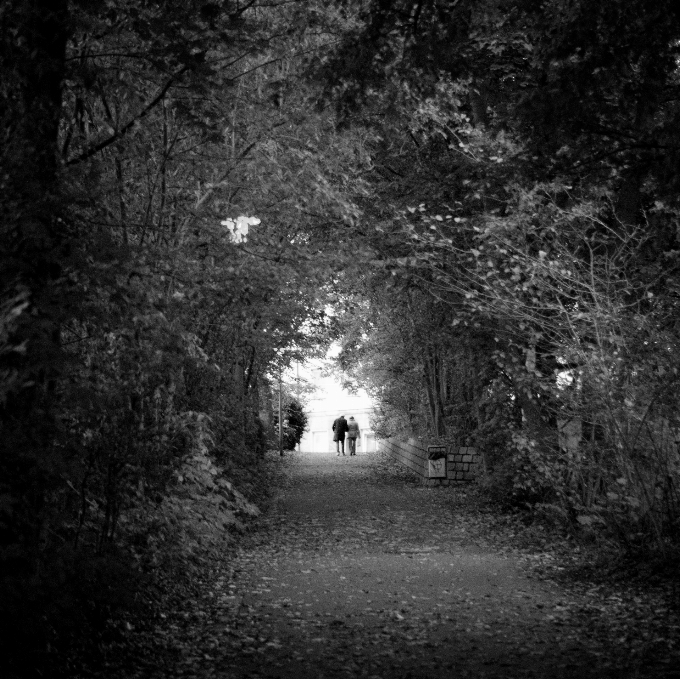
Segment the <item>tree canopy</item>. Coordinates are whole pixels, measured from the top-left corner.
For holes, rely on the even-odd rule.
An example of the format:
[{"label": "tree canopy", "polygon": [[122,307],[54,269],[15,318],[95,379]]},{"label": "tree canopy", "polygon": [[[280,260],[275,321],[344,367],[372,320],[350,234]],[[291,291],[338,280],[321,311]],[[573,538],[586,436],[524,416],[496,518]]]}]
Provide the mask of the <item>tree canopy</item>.
[{"label": "tree canopy", "polygon": [[[628,545],[651,538],[659,549],[676,531],[677,480],[676,353],[677,174],[669,169],[678,148],[678,12],[671,4],[650,8],[637,3],[388,2],[362,4],[360,28],[346,35],[340,48],[318,68],[346,126],[362,125],[374,132],[371,200],[362,206],[378,234],[366,240],[376,254],[360,294],[368,301],[363,319],[349,318],[345,362],[358,379],[368,380],[378,398],[395,434],[431,435],[448,437],[459,445],[473,443],[486,453],[490,480],[508,500],[552,502],[576,523],[606,525]],[[578,427],[578,444],[566,443],[572,427]]]}]

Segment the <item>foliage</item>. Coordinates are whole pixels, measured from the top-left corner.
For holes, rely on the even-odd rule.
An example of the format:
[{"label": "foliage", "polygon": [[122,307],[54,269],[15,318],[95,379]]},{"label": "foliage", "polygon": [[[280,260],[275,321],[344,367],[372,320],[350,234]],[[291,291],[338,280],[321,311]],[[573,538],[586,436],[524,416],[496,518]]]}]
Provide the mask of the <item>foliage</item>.
[{"label": "foliage", "polygon": [[308,421],[308,417],[304,411],[301,403],[294,398],[286,407],[287,418],[286,419],[287,425],[284,431],[284,449],[289,450],[294,450],[297,444],[299,444],[304,433],[307,429]]},{"label": "foliage", "polygon": [[130,541],[133,546],[134,558],[143,564],[145,569],[162,567],[176,577],[190,578],[204,558],[219,558],[225,546],[225,533],[244,531],[244,520],[259,515],[259,509],[244,497],[224,475],[211,456],[209,431],[205,419],[197,419],[193,427],[196,441],[191,454],[174,473],[173,483],[175,490],[156,501],[147,497],[127,515],[122,530],[131,532]]},{"label": "foliage", "polygon": [[[677,152],[677,43],[680,27],[676,8],[617,2],[577,3],[426,3],[397,0],[364,4],[360,27],[350,32],[322,71],[348,124],[363,124],[375,131],[371,183],[375,198],[365,209],[382,241],[366,237],[376,256],[360,292],[369,306],[365,343],[392,349],[373,329],[391,326],[410,353],[393,352],[396,364],[427,365],[439,360],[457,389],[443,398],[444,414],[438,418],[432,373],[423,372],[419,402],[430,404],[429,435],[453,432],[458,443],[470,441],[484,450],[489,476],[484,482],[509,501],[550,503],[572,531],[585,526],[625,543],[663,551],[677,541],[678,496],[676,312],[677,282],[677,176],[663,156]],[[401,369],[373,379],[376,396],[414,389],[418,378]],[[371,381],[370,366],[377,364],[366,350],[344,355],[357,374]],[[404,408],[386,433],[406,435]],[[351,318],[346,323],[348,336],[357,332]]]},{"label": "foliage", "polygon": [[[11,0],[2,7],[0,203],[0,562],[4,597],[2,639],[18,651],[4,658],[35,657],[42,672],[61,620],[77,621],[99,591],[132,590],[145,568],[185,563],[216,548],[224,524],[238,528],[256,491],[256,469],[274,432],[271,377],[331,340],[342,336],[341,367],[379,401],[379,435],[434,436],[481,448],[489,475],[485,482],[509,501],[548,504],[567,526],[615,538],[631,548],[670,550],[678,542],[678,291],[678,10],[675,3],[607,2],[464,2],[401,0],[333,4],[248,2],[18,2]],[[83,600],[57,593],[60,584],[90,582]],[[299,411],[290,412],[292,442],[303,427]],[[105,621],[114,608],[104,596],[97,616]],[[27,606],[10,592],[34,592]]]},{"label": "foliage", "polygon": [[[3,37],[3,139],[10,140],[1,157],[3,227],[0,302],[0,403],[2,407],[0,512],[2,592],[35,592],[28,604],[13,595],[2,609],[3,642],[16,651],[1,654],[11,676],[23,673],[25,657],[37,657],[35,672],[56,671],[59,655],[76,637],[53,633],[97,601],[96,587],[58,598],[56,583],[100,578],[105,590],[124,583],[133,594],[146,572],[161,579],[166,570],[190,573],[193,563],[224,547],[224,528],[241,530],[242,520],[256,512],[250,501],[259,494],[257,469],[273,427],[270,411],[261,413],[271,374],[294,358],[289,346],[301,354],[325,339],[328,329],[326,275],[328,234],[356,216],[355,197],[363,193],[355,159],[360,137],[336,133],[332,113],[314,110],[300,71],[325,45],[340,16],[313,6],[216,3],[85,3],[76,0],[15,12],[20,2],[2,10],[10,30]],[[101,605],[100,634],[115,610]],[[116,564],[106,574],[95,564]]]}]

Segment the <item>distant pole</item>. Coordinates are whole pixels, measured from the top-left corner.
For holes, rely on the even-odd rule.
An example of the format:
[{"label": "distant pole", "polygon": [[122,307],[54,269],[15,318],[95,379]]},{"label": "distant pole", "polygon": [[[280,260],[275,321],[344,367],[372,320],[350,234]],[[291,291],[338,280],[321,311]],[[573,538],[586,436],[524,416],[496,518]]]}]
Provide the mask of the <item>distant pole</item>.
[{"label": "distant pole", "polygon": [[282,386],[281,367],[279,373],[279,397],[278,410],[279,432],[279,452],[280,456],[283,456],[283,435],[282,402]]},{"label": "distant pole", "polygon": [[[296,361],[296,396],[299,406],[300,404],[300,389],[299,366],[299,361]],[[301,444],[302,443],[298,442],[297,447],[297,451],[300,452],[301,448]]]}]

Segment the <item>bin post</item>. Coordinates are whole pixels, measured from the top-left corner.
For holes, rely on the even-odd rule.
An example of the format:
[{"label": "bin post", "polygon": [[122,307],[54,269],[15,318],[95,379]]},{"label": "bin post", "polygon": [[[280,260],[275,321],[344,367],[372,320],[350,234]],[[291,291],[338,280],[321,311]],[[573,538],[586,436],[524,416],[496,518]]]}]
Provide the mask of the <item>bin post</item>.
[{"label": "bin post", "polygon": [[282,382],[281,367],[279,370],[279,388],[278,411],[278,419],[279,429],[278,433],[279,435],[278,439],[279,447],[279,455],[283,457],[283,431],[282,408]]}]

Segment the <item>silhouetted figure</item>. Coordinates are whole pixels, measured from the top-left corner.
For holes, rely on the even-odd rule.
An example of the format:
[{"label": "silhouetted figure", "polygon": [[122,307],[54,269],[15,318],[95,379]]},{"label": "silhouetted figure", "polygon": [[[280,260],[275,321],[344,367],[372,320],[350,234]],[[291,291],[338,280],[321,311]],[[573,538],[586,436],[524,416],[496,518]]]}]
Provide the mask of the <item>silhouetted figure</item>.
[{"label": "silhouetted figure", "polygon": [[347,435],[349,447],[349,452],[350,456],[356,455],[356,443],[357,439],[360,435],[359,425],[351,415],[348,424],[348,428]]},{"label": "silhouetted figure", "polygon": [[338,457],[342,451],[343,457],[345,454],[344,445],[345,439],[345,435],[348,430],[348,424],[343,414],[341,415],[334,421],[332,428],[334,432],[333,440],[336,442],[336,450]]}]

